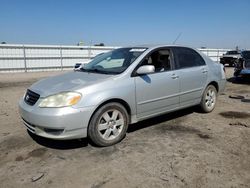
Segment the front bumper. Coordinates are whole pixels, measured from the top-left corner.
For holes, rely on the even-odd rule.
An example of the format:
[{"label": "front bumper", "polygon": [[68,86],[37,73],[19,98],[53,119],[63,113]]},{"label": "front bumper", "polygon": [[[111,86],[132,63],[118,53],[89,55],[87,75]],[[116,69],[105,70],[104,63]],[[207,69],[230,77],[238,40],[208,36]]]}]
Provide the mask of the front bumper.
[{"label": "front bumper", "polygon": [[61,108],[39,108],[37,105],[31,106],[25,103],[22,98],[19,103],[19,112],[22,118],[24,124],[29,131],[37,135],[48,138],[60,140],[74,139],[87,137],[87,130],[88,124],[92,114],[94,111],[94,107],[80,108],[67,107]]}]

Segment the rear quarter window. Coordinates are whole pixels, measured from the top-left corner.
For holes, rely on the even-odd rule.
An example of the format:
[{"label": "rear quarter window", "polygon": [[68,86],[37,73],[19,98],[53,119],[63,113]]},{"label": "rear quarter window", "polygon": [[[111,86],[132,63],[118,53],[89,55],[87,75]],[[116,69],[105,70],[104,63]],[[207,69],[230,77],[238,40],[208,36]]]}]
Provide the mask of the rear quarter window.
[{"label": "rear quarter window", "polygon": [[201,66],[205,65],[205,61],[204,60],[201,56],[201,55],[196,52],[195,50],[188,48],[183,48],[179,47],[181,48],[175,48],[174,50],[174,54],[176,65],[176,67],[180,69],[183,68],[187,68],[192,67]]}]

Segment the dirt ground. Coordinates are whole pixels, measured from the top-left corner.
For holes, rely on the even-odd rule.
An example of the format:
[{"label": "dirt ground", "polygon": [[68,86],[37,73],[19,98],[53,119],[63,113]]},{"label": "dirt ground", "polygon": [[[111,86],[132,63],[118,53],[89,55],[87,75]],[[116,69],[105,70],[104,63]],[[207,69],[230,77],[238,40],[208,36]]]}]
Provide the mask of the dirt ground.
[{"label": "dirt ground", "polygon": [[[61,187],[111,188],[146,187],[150,188],[159,187],[209,187],[213,188],[218,187],[250,187],[250,103],[228,97],[232,95],[240,95],[250,99],[250,85],[228,82],[225,92],[220,95],[215,110],[209,114],[201,114],[197,108],[191,108],[155,118],[130,126],[126,138],[120,143],[114,146],[104,148],[92,147],[87,140],[55,141],[32,136],[28,134],[19,117],[17,104],[27,88],[34,82],[41,78],[62,73],[60,72],[45,72],[37,73],[0,74],[0,187]],[[232,77],[233,69],[227,67],[227,78]]]}]

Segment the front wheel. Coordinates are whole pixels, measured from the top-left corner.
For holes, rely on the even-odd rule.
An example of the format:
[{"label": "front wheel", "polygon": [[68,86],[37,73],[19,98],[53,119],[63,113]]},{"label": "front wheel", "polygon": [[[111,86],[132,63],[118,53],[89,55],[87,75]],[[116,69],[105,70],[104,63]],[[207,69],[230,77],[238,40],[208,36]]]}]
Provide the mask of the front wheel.
[{"label": "front wheel", "polygon": [[217,99],[217,91],[215,87],[213,85],[209,85],[205,90],[203,94],[202,99],[200,105],[202,111],[206,113],[212,112],[215,107]]},{"label": "front wheel", "polygon": [[113,102],[104,105],[101,107],[96,111],[91,119],[88,129],[88,136],[95,145],[100,146],[108,146],[113,145],[121,141],[125,136],[128,126],[129,119],[128,114],[126,110],[122,105],[118,103]]}]

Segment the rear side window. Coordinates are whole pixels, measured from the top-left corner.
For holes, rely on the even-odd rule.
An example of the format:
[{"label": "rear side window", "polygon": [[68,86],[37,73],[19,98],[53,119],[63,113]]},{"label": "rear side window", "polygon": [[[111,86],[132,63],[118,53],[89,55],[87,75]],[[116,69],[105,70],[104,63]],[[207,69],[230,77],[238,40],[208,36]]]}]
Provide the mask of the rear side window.
[{"label": "rear side window", "polygon": [[200,54],[199,54],[195,51],[189,48],[175,48],[175,58],[177,61],[177,66],[179,69],[182,68],[186,68],[200,66],[205,65],[205,61],[204,60],[201,56]]}]

